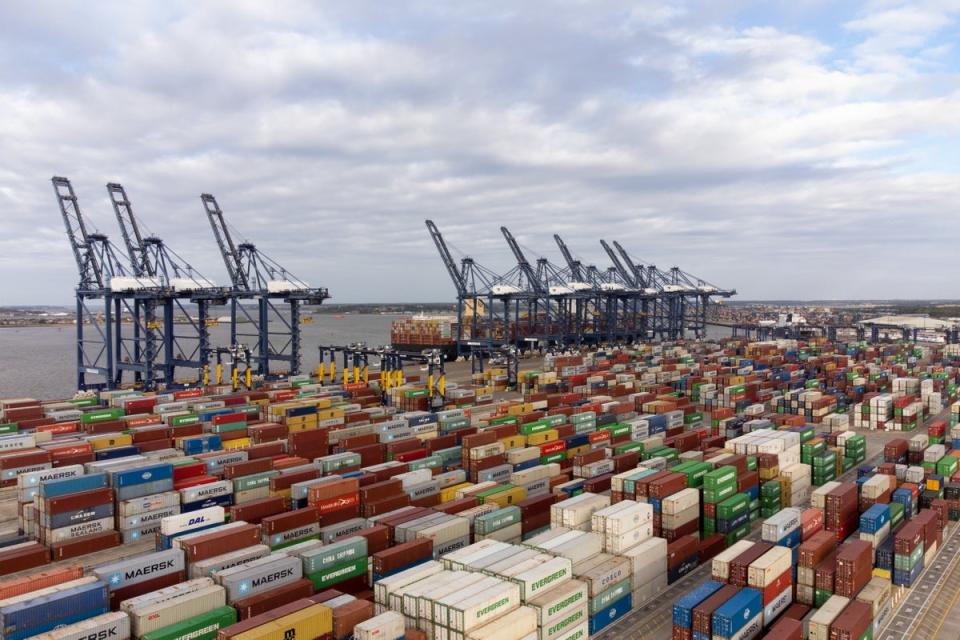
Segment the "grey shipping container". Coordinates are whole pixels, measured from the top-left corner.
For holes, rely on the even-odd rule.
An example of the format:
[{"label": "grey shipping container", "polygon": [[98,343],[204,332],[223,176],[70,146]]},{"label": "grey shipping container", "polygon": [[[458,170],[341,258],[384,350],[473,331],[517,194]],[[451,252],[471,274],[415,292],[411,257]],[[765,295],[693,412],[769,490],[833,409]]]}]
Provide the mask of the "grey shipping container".
[{"label": "grey shipping container", "polygon": [[227,599],[229,603],[263,592],[302,578],[303,574],[303,568],[300,559],[278,554],[273,554],[267,558],[263,558],[226,572],[218,572],[217,581],[227,589]]},{"label": "grey shipping container", "polygon": [[184,553],[178,548],[145,554],[117,562],[93,568],[92,573],[107,584],[110,591],[123,587],[129,586],[164,575],[185,570]]},{"label": "grey shipping container", "polygon": [[203,560],[190,565],[190,578],[197,578],[211,575],[216,571],[220,571],[239,566],[270,555],[270,548],[266,545],[256,545]]}]

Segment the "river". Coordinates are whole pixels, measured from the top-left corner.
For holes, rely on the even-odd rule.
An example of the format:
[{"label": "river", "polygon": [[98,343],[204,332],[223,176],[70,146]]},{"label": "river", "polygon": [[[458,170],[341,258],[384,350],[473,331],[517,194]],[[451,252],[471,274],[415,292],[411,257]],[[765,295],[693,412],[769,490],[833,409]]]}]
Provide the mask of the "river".
[{"label": "river", "polygon": [[[46,400],[72,397],[76,389],[75,366],[75,331],[74,326],[48,327],[0,328],[0,398],[19,397],[32,397]],[[314,369],[318,362],[318,346],[322,344],[331,345],[343,345],[356,342],[364,342],[369,346],[389,344],[391,323],[399,315],[389,314],[348,314],[344,315],[314,314],[312,323],[302,324],[303,369]],[[212,344],[228,344],[229,326],[211,327]],[[729,330],[709,325],[708,336],[717,338],[729,335]]]}]

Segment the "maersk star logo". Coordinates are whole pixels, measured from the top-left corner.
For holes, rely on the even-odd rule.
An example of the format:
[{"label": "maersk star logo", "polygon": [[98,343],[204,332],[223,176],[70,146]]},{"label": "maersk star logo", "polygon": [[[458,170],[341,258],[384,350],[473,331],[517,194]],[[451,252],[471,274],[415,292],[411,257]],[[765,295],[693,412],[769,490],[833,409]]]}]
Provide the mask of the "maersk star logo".
[{"label": "maersk star logo", "polygon": [[250,585],[248,581],[244,581],[240,583],[239,588],[240,593],[245,593],[249,591],[250,587]]},{"label": "maersk star logo", "polygon": [[122,577],[121,573],[117,572],[110,575],[109,579],[110,585],[118,585],[122,582]]}]

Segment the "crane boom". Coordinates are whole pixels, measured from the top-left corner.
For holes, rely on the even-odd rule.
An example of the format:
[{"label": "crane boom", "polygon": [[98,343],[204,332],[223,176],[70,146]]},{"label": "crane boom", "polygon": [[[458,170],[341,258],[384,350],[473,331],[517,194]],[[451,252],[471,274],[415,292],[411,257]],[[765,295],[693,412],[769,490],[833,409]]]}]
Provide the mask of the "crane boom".
[{"label": "crane boom", "polygon": [[96,240],[88,232],[72,185],[68,178],[56,176],[52,178],[53,186],[78,268],[80,278],[78,288],[83,289],[95,289],[104,290],[108,288],[109,283],[105,278],[104,265],[100,261],[93,245]]},{"label": "crane boom", "polygon": [[505,226],[501,226],[501,231],[507,242],[517,262],[518,266],[528,280],[528,284],[535,293],[542,295],[546,293],[542,282],[538,277],[531,264],[528,262],[519,245],[509,230]]},{"label": "crane boom", "polygon": [[467,295],[467,287],[463,275],[458,270],[444,239],[434,223],[430,220],[425,221],[435,245],[459,295],[463,296]]},{"label": "crane boom", "polygon": [[601,239],[600,242],[616,270],[625,281],[632,287],[637,287],[638,283],[636,273],[631,271],[626,268],[620,258],[605,240]]},{"label": "crane boom", "polygon": [[151,277],[156,276],[156,267],[151,263],[148,251],[136,219],[133,213],[131,204],[123,186],[117,183],[107,183],[107,189],[121,232],[134,275],[138,277],[146,276]]},{"label": "crane boom", "polygon": [[249,280],[244,269],[236,246],[230,234],[224,219],[222,211],[213,195],[209,194],[202,194],[201,198],[215,237],[234,289],[243,292],[251,292]]},{"label": "crane boom", "polygon": [[645,272],[643,268],[635,264],[630,256],[617,240],[613,243],[626,265],[633,274],[637,286],[642,287],[646,287],[653,286],[653,278]]},{"label": "crane boom", "polygon": [[554,238],[570,270],[572,278],[577,281],[582,281],[582,263],[574,258],[568,247],[558,234],[554,234]]}]

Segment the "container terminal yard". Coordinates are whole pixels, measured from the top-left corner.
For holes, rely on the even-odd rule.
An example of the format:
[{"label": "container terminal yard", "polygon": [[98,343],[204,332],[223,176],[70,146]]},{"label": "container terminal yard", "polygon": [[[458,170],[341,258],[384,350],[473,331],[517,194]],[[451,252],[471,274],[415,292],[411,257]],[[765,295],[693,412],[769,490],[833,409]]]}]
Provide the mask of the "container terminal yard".
[{"label": "container terminal yard", "polygon": [[[143,234],[123,186],[107,185],[124,245],[87,230],[71,181],[57,177],[52,183],[79,273],[76,310],[76,396],[67,399],[0,397],[0,634],[1,640],[111,638],[230,640],[292,639],[577,640],[588,638],[831,640],[958,637],[960,480],[957,326],[904,316],[867,317],[833,331],[799,331],[792,317],[768,332],[761,323],[733,338],[709,339],[704,330],[716,301],[736,294],[680,270],[639,263],[617,242],[601,242],[612,264],[604,269],[579,263],[559,236],[554,237],[564,265],[528,257],[507,228],[500,229],[517,265],[500,275],[466,256],[457,265],[435,224],[425,224],[458,296],[452,333],[457,363],[430,341],[390,346],[322,345],[314,359],[301,349],[301,308],[324,303],[330,292],[297,279],[250,241],[235,242],[215,197],[200,198],[231,284],[222,287],[200,275],[158,238]],[[214,344],[207,329],[211,308],[230,308],[230,343]],[[197,307],[197,323],[171,322],[189,306]]]}]

